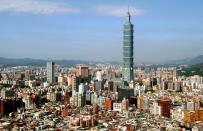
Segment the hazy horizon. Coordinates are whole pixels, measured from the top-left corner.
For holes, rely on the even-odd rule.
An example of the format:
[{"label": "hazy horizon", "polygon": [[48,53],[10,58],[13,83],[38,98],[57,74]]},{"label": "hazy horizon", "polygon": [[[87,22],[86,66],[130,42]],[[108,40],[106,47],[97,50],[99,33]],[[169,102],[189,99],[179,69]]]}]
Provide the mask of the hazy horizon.
[{"label": "hazy horizon", "polygon": [[0,57],[13,58],[53,59],[77,60],[96,61],[122,61],[123,31],[123,26],[128,6],[129,4],[132,17],[132,22],[134,25],[134,60],[136,63],[149,62],[157,63],[171,60],[175,60],[195,57],[203,54],[203,29],[202,25],[203,21],[203,7],[202,9],[203,1],[198,0],[194,1],[176,0],[166,1],[158,0],[150,1],[144,0],[140,1],[128,0],[124,1],[120,0],[104,1],[100,0],[96,1],[90,0],[85,1],[45,0],[0,0],[0,16],[1,20],[0,29]]},{"label": "hazy horizon", "polygon": [[[103,63],[108,62],[106,63],[111,62],[121,63],[123,62],[122,60],[118,61],[110,60],[112,61],[102,60],[104,61],[100,60],[90,60],[74,59],[55,59],[45,58],[47,59],[39,58],[24,57],[20,58],[22,57],[17,58],[15,57],[10,58],[12,57],[1,57],[0,55],[0,58],[11,59],[31,59],[36,60],[51,61],[63,61],[63,60],[67,61],[65,60],[70,61],[77,61],[92,62],[101,62],[101,63],[105,62]],[[203,55],[197,55],[199,56],[189,57],[177,59],[173,59],[156,62],[154,61],[139,61],[141,62],[134,60],[134,64],[163,64],[170,63],[174,63],[174,61],[179,61],[180,59],[180,61],[188,59],[193,59],[198,57],[203,56]]]}]

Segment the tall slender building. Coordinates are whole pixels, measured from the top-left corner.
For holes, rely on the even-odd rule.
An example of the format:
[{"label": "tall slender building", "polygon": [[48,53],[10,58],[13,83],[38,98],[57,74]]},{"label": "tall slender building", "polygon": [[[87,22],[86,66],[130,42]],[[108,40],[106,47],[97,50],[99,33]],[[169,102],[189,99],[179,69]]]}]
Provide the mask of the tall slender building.
[{"label": "tall slender building", "polygon": [[52,83],[56,82],[55,81],[55,67],[54,69],[55,63],[51,61],[50,61],[48,62],[47,63],[47,82]]},{"label": "tall slender building", "polygon": [[126,17],[126,20],[124,26],[124,30],[123,34],[124,32],[123,39],[123,67],[122,71],[123,81],[128,83],[134,80],[134,76],[133,63],[133,42],[134,44],[133,39],[133,24],[131,24],[131,16],[128,10]]}]

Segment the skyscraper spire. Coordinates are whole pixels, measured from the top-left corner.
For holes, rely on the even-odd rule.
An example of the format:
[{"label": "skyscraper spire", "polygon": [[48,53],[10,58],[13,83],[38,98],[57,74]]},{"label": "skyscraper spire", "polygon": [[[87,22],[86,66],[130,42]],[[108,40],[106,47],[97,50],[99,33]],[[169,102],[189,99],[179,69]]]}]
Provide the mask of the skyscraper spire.
[{"label": "skyscraper spire", "polygon": [[129,23],[131,23],[131,16],[129,11],[129,7],[128,5],[128,10],[126,16],[126,24]]}]

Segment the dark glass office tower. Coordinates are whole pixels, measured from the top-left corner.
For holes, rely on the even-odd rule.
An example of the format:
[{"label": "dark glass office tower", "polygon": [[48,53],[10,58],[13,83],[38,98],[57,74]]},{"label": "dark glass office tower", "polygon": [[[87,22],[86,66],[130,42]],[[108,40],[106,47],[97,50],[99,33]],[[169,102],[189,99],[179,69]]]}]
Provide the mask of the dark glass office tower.
[{"label": "dark glass office tower", "polygon": [[124,30],[123,34],[124,32],[123,39],[123,69],[122,69],[123,80],[126,84],[126,82],[128,83],[134,80],[133,62],[133,42],[134,44],[133,39],[133,24],[131,24],[131,17],[129,12],[127,12],[126,19],[124,26]]}]

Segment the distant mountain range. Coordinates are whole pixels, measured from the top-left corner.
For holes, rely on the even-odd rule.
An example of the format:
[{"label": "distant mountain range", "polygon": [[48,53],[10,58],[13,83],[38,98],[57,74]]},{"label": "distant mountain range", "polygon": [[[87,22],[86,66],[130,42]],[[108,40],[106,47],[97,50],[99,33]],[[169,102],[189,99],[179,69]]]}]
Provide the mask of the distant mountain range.
[{"label": "distant mountain range", "polygon": [[177,71],[177,74],[183,76],[183,75],[189,77],[187,76],[192,76],[196,75],[203,76],[203,63],[199,64],[198,64],[187,67],[184,67]]},{"label": "distant mountain range", "polygon": [[[0,65],[3,66],[46,66],[46,64],[47,60],[38,59],[26,58],[6,58],[0,57]],[[161,64],[159,63],[158,65],[175,66],[182,65],[186,65],[190,66],[194,65],[201,64],[203,63],[203,55],[201,55],[193,58],[189,58],[177,60],[168,61],[164,62]],[[98,62],[94,61],[76,60],[53,60],[55,63],[61,65],[71,67],[71,66],[75,66],[77,64],[91,64],[93,65],[99,63],[106,63],[117,64],[121,64],[121,62]]]},{"label": "distant mountain range", "polygon": [[[4,58],[0,57],[0,65],[7,66],[46,66],[47,60],[37,59],[25,58],[19,59],[21,58]],[[86,61],[76,60],[54,60],[55,63],[60,65],[69,66],[75,66],[73,65],[84,63],[84,64],[88,64],[90,63]]]},{"label": "distant mountain range", "polygon": [[[46,64],[48,60],[37,59],[27,58],[6,58],[0,57],[0,65],[3,66],[46,66]],[[76,65],[77,64],[84,64],[93,65],[99,63],[105,63],[120,64],[119,62],[94,62],[90,61],[78,60],[53,60],[55,63],[61,65],[71,67]]]},{"label": "distant mountain range", "polygon": [[199,56],[192,58],[188,58],[177,60],[168,61],[163,64],[170,65],[186,65],[190,66],[199,64],[203,63],[203,55],[199,55]]}]

